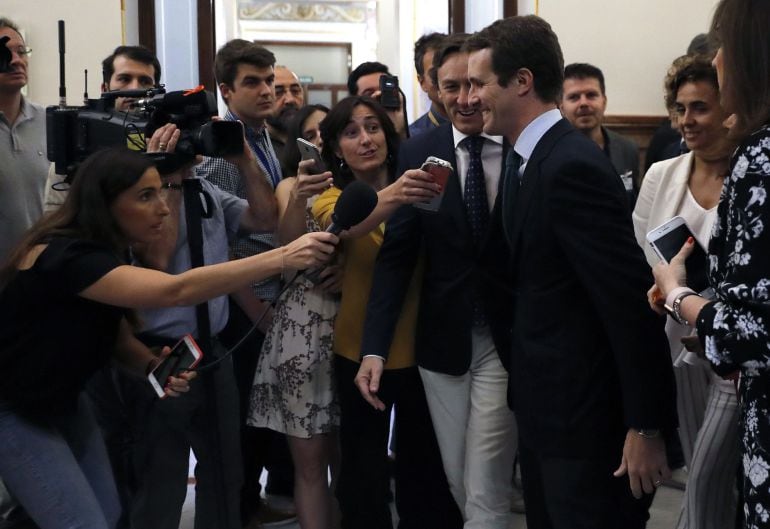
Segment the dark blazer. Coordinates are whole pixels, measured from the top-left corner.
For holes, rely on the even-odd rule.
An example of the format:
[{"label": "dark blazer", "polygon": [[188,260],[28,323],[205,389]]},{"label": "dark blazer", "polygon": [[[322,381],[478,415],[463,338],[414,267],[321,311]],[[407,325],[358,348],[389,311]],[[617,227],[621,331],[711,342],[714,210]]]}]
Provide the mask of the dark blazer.
[{"label": "dark blazer", "polygon": [[670,429],[676,424],[675,388],[668,345],[663,328],[664,320],[653,313],[646,302],[646,292],[654,282],[641,250],[636,243],[622,185],[610,162],[598,146],[562,119],[541,138],[528,162],[510,215],[494,219],[505,224],[505,235],[511,249],[510,271],[514,297],[512,316],[513,329],[510,368],[509,403],[516,413],[521,442],[541,454],[592,457],[619,452],[628,427]]},{"label": "dark blazer", "polygon": [[[482,292],[486,315],[499,353],[508,352],[510,341],[509,322],[504,310],[510,306],[510,292],[505,290],[501,278],[505,268],[501,255],[508,255],[499,224],[492,223],[480,248],[474,247],[463,201],[459,178],[455,172],[447,182],[440,208],[437,212],[426,212],[410,205],[399,208],[386,225],[384,241],[377,258],[365,322],[361,354],[376,354],[386,357],[410,278],[423,248],[424,265],[415,348],[417,365],[433,371],[455,375],[466,373],[470,365],[473,291]],[[436,156],[449,162],[457,168],[451,122],[402,143],[399,154],[399,174],[408,169],[419,168],[428,156]],[[500,170],[502,176],[506,145],[505,146]],[[500,194],[494,208],[499,208]],[[507,363],[507,354],[500,358]]]},{"label": "dark blazer", "polygon": [[605,140],[605,148],[608,153],[613,166],[618,174],[621,178],[626,189],[631,211],[633,211],[639,191],[640,186],[639,169],[639,149],[636,143],[620,134],[606,128],[602,126],[602,130]]}]

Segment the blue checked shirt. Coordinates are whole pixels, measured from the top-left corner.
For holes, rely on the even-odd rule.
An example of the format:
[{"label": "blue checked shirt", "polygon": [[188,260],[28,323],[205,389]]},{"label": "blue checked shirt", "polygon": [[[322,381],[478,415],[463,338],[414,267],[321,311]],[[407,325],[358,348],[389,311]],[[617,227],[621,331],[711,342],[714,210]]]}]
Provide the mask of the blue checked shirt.
[{"label": "blue checked shirt", "polygon": [[[246,198],[246,187],[236,166],[222,158],[205,157],[203,162],[196,169],[196,175],[205,179],[223,190],[241,198]],[[276,156],[266,129],[256,130],[244,124],[247,144],[255,155],[259,166],[274,189],[282,177],[280,165]],[[276,248],[276,241],[274,233],[262,233],[240,234],[230,244],[231,259],[241,258],[261,253]],[[280,276],[276,275],[253,285],[254,293],[261,299],[271,301],[276,297],[280,287]],[[238,121],[237,117],[228,110],[224,118],[227,121]]]}]

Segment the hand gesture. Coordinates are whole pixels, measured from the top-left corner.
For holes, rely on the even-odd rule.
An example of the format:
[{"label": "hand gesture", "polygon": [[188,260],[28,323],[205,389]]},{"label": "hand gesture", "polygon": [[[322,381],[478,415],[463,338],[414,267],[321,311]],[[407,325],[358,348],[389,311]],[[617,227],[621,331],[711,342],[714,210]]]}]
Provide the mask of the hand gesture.
[{"label": "hand gesture", "polygon": [[441,185],[436,182],[434,177],[429,173],[420,169],[413,169],[405,172],[391,185],[392,191],[397,202],[401,204],[410,204],[420,202],[428,202],[441,192]]},{"label": "hand gesture", "polygon": [[633,496],[638,499],[642,497],[643,493],[651,494],[665,480],[670,478],[671,472],[667,465],[664,442],[661,436],[650,438],[644,437],[636,430],[632,428],[628,430],[624,445],[621,463],[618,469],[613,474],[616,478],[628,474],[629,482]]},{"label": "hand gesture", "polygon": [[304,205],[308,199],[324,191],[333,185],[332,173],[329,171],[317,174],[310,174],[314,169],[314,160],[301,160],[298,166],[298,173],[291,194],[292,200],[299,201]]},{"label": "hand gesture", "polygon": [[355,377],[354,382],[364,399],[377,410],[384,411],[386,407],[384,403],[378,398],[377,393],[379,389],[384,362],[381,358],[374,356],[369,356],[362,359],[358,373]]}]

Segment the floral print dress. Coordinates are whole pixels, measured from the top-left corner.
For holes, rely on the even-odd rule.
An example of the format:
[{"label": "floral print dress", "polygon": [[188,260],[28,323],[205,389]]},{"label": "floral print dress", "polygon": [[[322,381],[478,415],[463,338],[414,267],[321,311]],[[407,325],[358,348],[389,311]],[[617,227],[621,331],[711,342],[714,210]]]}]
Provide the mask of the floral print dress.
[{"label": "floral print dress", "polygon": [[733,156],[731,172],[725,180],[709,247],[710,281],[717,299],[703,308],[698,316],[697,329],[707,355],[718,374],[727,374],[737,366],[741,372],[740,396],[742,400],[741,425],[743,464],[745,527],[750,529],[770,527],[770,202],[768,195],[770,184],[770,126],[764,126],[746,139]]},{"label": "floral print dress", "polygon": [[[250,426],[267,428],[296,437],[308,438],[314,435],[331,432],[339,426],[339,412],[332,366],[332,350],[334,321],[338,307],[338,297],[323,292],[302,276],[288,290],[276,305],[272,323],[266,335],[258,362],[251,394],[247,422]],[[309,210],[306,214],[307,231],[321,231]]]}]

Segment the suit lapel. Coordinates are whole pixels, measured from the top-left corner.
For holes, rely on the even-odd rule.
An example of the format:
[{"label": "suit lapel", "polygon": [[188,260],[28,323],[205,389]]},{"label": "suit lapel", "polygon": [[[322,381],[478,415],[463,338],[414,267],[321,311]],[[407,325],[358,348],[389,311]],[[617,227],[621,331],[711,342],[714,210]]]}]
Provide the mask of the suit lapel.
[{"label": "suit lapel", "polygon": [[454,170],[447,182],[440,210],[443,213],[451,217],[459,228],[461,233],[457,234],[463,238],[470,237],[470,226],[467,219],[460,180],[460,176],[457,170],[457,161],[455,152],[453,132],[451,124],[441,126],[441,136],[438,141],[433,155],[450,162]]},{"label": "suit lapel", "polygon": [[525,168],[521,185],[515,200],[512,225],[510,234],[511,250],[514,251],[518,244],[527,215],[532,203],[532,196],[541,179],[540,172],[540,166],[542,162],[548,155],[558,140],[572,129],[567,120],[563,118],[547,131],[537,144]]}]

